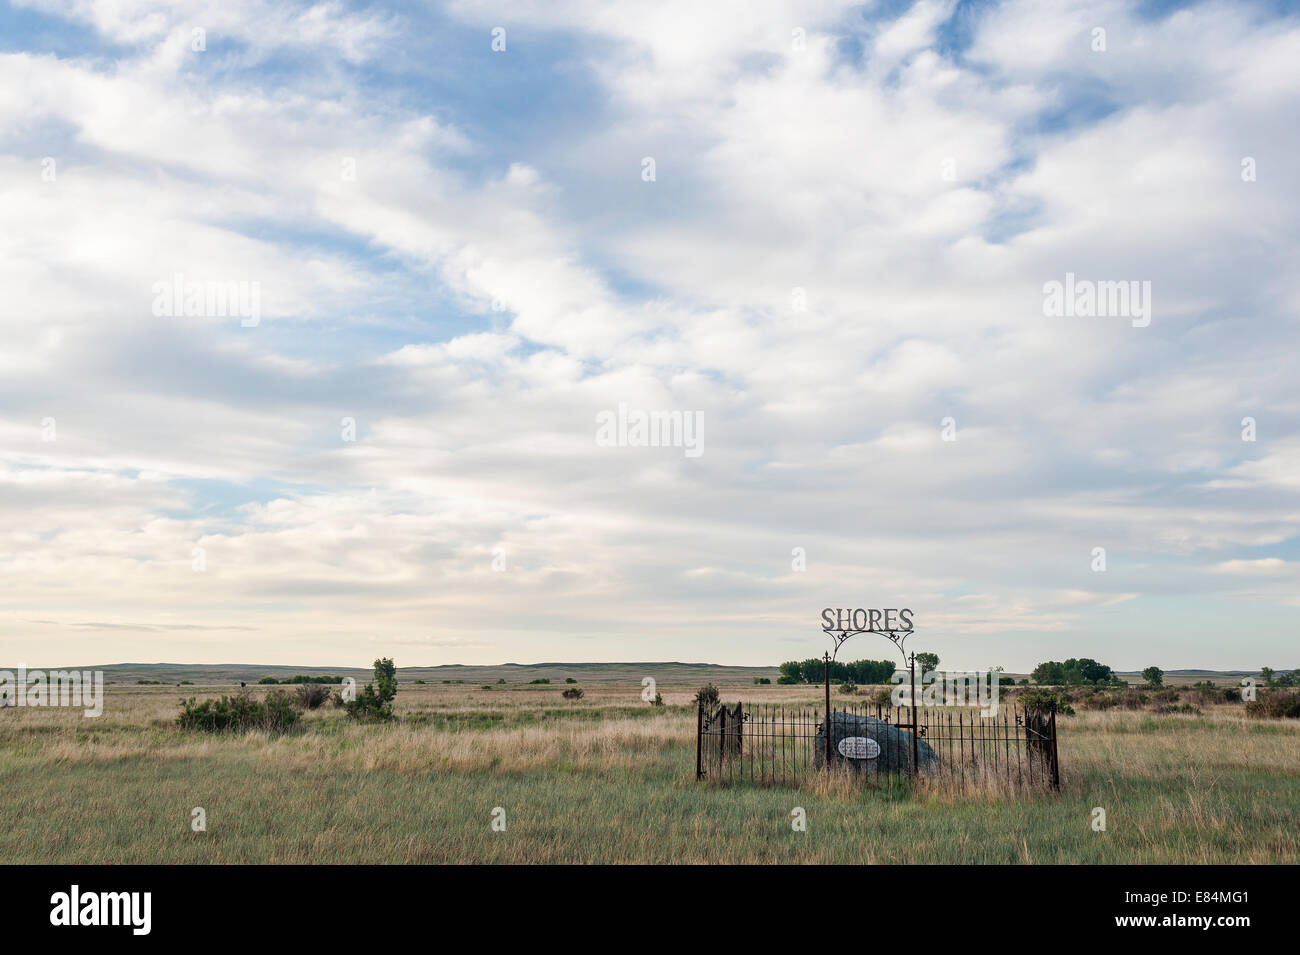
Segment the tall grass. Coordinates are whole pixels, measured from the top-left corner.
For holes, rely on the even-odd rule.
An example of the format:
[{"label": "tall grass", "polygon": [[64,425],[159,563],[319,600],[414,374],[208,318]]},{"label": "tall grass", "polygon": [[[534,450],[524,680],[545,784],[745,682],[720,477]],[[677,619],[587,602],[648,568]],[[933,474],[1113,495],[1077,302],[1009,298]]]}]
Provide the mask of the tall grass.
[{"label": "tall grass", "polygon": [[[63,709],[0,710],[0,857],[17,862],[695,862],[1294,863],[1300,861],[1295,833],[1300,814],[1300,723],[1247,720],[1240,706],[1213,706],[1197,717],[1108,709],[1059,720],[1062,794],[1030,794],[989,785],[957,787],[943,776],[867,787],[834,774],[819,776],[800,788],[712,787],[695,783],[693,686],[660,686],[671,705],[659,710],[639,701],[640,685],[588,685],[584,700],[566,704],[557,687],[404,686],[397,696],[397,724],[357,726],[331,706],[304,713],[297,733],[200,736],[176,728],[177,692],[165,687],[109,687],[104,716],[94,721]],[[813,700],[809,688],[759,687],[724,686],[725,698]],[[497,805],[507,809],[507,832],[492,833],[489,814]],[[208,832],[189,830],[190,809],[207,809]],[[1091,812],[1097,805],[1107,810],[1107,832],[1091,830]],[[797,806],[807,813],[807,832],[793,832],[790,813]]]}]

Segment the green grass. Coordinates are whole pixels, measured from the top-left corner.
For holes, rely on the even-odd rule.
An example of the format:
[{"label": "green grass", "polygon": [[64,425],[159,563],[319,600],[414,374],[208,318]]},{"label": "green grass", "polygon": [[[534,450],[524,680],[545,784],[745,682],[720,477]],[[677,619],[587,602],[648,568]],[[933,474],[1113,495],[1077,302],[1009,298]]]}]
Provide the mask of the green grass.
[{"label": "green grass", "polygon": [[[96,722],[51,710],[0,713],[0,771],[10,783],[0,794],[0,852],[8,861],[33,863],[442,862],[1240,863],[1300,861],[1295,834],[1300,815],[1300,727],[1293,723],[1248,723],[1229,707],[1199,717],[1107,712],[1061,720],[1062,793],[1029,797],[915,790],[908,784],[870,790],[822,783],[800,788],[719,787],[694,782],[694,714],[687,687],[664,687],[673,705],[655,709],[636,701],[638,688],[595,690],[577,705],[555,705],[559,687],[499,691],[501,708],[490,708],[477,687],[404,688],[398,696],[403,722],[392,726],[352,726],[334,709],[306,715],[304,730],[285,736],[196,737],[171,726],[176,693],[149,687],[112,688],[105,716]],[[724,688],[724,696],[758,700],[805,690],[746,686]],[[190,831],[190,811],[200,805],[207,811],[208,832]],[[806,809],[807,832],[792,832],[789,813],[797,806]],[[1107,832],[1093,832],[1090,824],[1094,806],[1106,808]],[[507,830],[493,833],[490,814],[497,805],[506,809]]]}]

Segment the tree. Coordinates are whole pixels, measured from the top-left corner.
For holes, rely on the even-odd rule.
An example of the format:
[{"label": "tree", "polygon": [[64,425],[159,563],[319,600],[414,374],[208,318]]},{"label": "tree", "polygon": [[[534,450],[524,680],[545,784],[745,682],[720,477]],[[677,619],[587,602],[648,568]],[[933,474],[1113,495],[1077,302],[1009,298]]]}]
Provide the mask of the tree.
[{"label": "tree", "polygon": [[391,658],[381,658],[373,662],[374,682],[367,684],[354,700],[345,702],[344,706],[349,716],[358,719],[370,719],[388,721],[394,717],[391,704],[397,692],[396,669]]},{"label": "tree", "polygon": [[1260,674],[1261,682],[1266,686],[1271,685],[1276,671],[1273,668],[1265,666],[1260,668]]},{"label": "tree", "polygon": [[937,654],[930,652],[915,653],[915,661],[917,666],[922,674],[937,670],[939,665],[940,659]]},{"label": "tree", "polygon": [[1152,687],[1159,687],[1163,685],[1163,671],[1159,668],[1155,666],[1149,666],[1142,671],[1141,675],[1148,685]]}]

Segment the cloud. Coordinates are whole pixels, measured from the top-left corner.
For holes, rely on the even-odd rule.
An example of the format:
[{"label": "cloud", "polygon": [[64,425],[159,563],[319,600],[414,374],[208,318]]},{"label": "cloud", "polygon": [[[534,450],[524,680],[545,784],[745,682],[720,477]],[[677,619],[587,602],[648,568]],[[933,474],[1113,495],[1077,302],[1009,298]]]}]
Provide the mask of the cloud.
[{"label": "cloud", "polygon": [[[1200,609],[1202,626],[1166,665],[1240,665],[1208,632],[1238,611],[1259,615],[1239,653],[1279,647],[1286,593],[1231,590],[1233,576],[1268,576],[1300,530],[1294,479],[1300,415],[1283,355],[1294,339],[1297,194],[1288,161],[1298,148],[1300,23],[1262,7],[1205,3],[1147,16],[1124,5],[917,2],[892,13],[834,2],[609,7],[576,1],[380,11],[336,4],[33,4],[48,22],[91,26],[58,52],[12,40],[0,55],[0,273],[9,306],[0,315],[0,567],[8,616],[0,616],[0,648],[17,656],[109,657],[356,663],[383,644],[410,647],[422,663],[580,657],[778,662],[801,633],[814,653],[823,605],[911,606],[945,662],[1025,668],[1077,646],[1122,668],[1169,600]],[[699,460],[671,448],[599,447],[595,416],[619,404],[702,413],[709,441]],[[1065,276],[1153,283],[1153,322],[1043,317],[1041,287]],[[152,287],[179,272],[194,280],[258,282],[263,316],[255,328],[230,315],[155,316]],[[1258,419],[1259,440],[1242,441],[1242,417]],[[87,644],[87,620],[115,642]],[[1093,548],[1107,548],[1107,571],[1092,570]],[[496,25],[510,37],[503,53],[489,46]],[[193,26],[207,29],[207,50],[192,49]],[[1107,29],[1107,50],[1090,48],[1095,26]]]}]

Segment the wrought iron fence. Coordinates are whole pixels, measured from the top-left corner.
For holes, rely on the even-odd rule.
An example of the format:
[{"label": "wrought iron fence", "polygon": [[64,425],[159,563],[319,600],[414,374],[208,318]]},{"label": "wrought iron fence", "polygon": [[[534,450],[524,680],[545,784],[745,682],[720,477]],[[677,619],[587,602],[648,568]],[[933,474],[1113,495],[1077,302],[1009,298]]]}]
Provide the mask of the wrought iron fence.
[{"label": "wrought iron fence", "polygon": [[[727,783],[743,780],[762,785],[793,785],[826,768],[849,770],[867,780],[927,773],[939,774],[959,785],[992,779],[1017,787],[1060,789],[1055,710],[1050,706],[1027,708],[1011,704],[999,705],[995,714],[985,717],[978,710],[955,707],[897,707],[874,704],[843,704],[832,708],[830,733],[825,733],[824,709],[801,705],[736,703],[714,707],[698,706],[697,749],[697,778]],[[915,717],[917,748],[912,745],[913,713]]]}]

